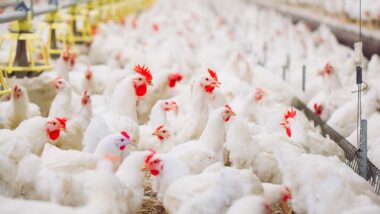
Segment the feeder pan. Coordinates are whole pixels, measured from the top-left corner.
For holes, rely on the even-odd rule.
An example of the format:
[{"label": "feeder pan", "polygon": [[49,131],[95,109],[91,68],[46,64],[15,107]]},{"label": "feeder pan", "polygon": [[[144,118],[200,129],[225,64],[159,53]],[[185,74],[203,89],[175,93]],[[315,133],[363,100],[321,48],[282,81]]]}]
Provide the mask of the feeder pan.
[{"label": "feeder pan", "polygon": [[69,48],[71,52],[75,52],[74,47],[74,37],[72,29],[68,23],[63,20],[60,14],[60,11],[56,11],[51,13],[46,14],[45,18],[44,23],[41,24],[40,29],[41,33],[47,35],[45,43],[46,43],[46,47],[49,54],[51,58],[56,59],[60,56],[63,51]]},{"label": "feeder pan", "polygon": [[68,10],[68,15],[67,20],[73,32],[73,36],[75,44],[89,44],[93,41],[93,36],[90,22],[90,18],[88,9],[85,7],[81,7],[78,5],[73,5],[75,6],[71,6]]},{"label": "feeder pan", "polygon": [[97,31],[98,25],[99,25],[101,21],[99,5],[97,1],[92,1],[87,3],[87,9],[89,12],[88,11],[90,25],[91,27],[92,35],[95,35]]},{"label": "feeder pan", "polygon": [[112,5],[110,3],[112,2],[109,0],[100,0],[100,20],[103,22],[107,22],[107,21],[112,19],[113,14],[112,13]]},{"label": "feeder pan", "polygon": [[32,77],[39,76],[43,72],[51,69],[52,67],[49,61],[48,52],[40,35],[34,33],[34,31],[32,28],[32,13],[26,6],[22,1],[16,8],[16,11],[23,11],[27,13],[26,18],[21,20],[12,22],[10,28],[9,32],[3,35],[0,39],[0,48],[9,45],[9,51],[8,62],[4,64],[4,68],[10,78],[14,76],[17,78]]}]

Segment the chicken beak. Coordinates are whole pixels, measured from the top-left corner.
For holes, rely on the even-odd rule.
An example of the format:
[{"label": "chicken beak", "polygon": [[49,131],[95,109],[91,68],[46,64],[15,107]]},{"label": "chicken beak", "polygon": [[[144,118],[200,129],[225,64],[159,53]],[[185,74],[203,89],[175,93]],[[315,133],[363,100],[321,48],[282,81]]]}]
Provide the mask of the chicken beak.
[{"label": "chicken beak", "polygon": [[232,111],[231,112],[231,116],[236,116],[236,113]]},{"label": "chicken beak", "polygon": [[175,111],[176,113],[178,109],[177,103],[173,102],[171,105],[171,109]]},{"label": "chicken beak", "polygon": [[149,86],[153,86],[153,83],[151,82],[148,83]]},{"label": "chicken beak", "polygon": [[211,85],[215,87],[219,88],[221,83],[217,81],[213,81],[212,83],[211,81]]},{"label": "chicken beak", "polygon": [[150,168],[149,167],[147,164],[143,164],[142,168],[141,166],[141,171],[146,171]]}]

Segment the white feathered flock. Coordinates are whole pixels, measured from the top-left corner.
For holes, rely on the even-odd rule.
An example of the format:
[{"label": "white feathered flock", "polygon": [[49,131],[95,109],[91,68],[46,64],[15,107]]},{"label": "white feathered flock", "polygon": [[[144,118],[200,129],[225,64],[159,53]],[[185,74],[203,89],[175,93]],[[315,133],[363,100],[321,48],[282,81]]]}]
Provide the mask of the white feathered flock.
[{"label": "white feathered flock", "polygon": [[[355,103],[354,54],[352,49],[339,44],[329,29],[323,26],[312,32],[305,23],[292,24],[286,19],[272,11],[261,9],[243,1],[193,1],[161,0],[144,12],[128,16],[124,25],[111,22],[102,25],[90,46],[77,49],[78,55],[67,49],[57,61],[52,72],[46,72],[36,79],[10,80],[13,86],[11,96],[3,97],[1,103],[0,158],[0,213],[138,213],[144,198],[144,180],[146,174],[150,176],[152,188],[168,213],[240,214],[271,213],[271,205],[280,203],[285,208],[287,204],[297,213],[380,213],[380,199],[369,184],[346,165],[344,153],[332,140],[322,137],[319,129],[313,126],[302,113],[290,106],[293,97],[298,97],[332,126],[356,145]],[[378,87],[380,62],[379,56],[373,56],[369,62],[364,62],[365,78],[369,86],[363,97],[363,115],[369,119],[369,157],[380,166],[379,101]],[[291,59],[285,82],[281,77],[282,67],[285,63],[287,53]],[[301,91],[302,65],[307,67],[306,92]],[[34,95],[30,100],[27,92]]]}]

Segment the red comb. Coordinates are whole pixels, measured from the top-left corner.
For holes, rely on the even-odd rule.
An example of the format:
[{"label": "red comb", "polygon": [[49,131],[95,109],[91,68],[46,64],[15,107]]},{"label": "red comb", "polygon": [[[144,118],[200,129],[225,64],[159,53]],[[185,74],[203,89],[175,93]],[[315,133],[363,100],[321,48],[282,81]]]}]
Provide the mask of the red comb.
[{"label": "red comb", "polygon": [[225,105],[225,109],[226,108],[232,112],[233,112],[232,108],[228,105]]},{"label": "red comb", "polygon": [[218,78],[216,72],[210,69],[208,69],[208,71],[213,80],[219,83]]},{"label": "red comb", "polygon": [[66,128],[67,117],[66,119],[65,117],[63,118],[56,117],[56,121],[57,119],[58,121],[63,127],[64,128]]},{"label": "red comb", "polygon": [[164,125],[160,125],[160,126],[156,128],[156,131],[158,131],[162,129],[163,127],[164,129]]},{"label": "red comb", "polygon": [[287,114],[286,112],[284,116],[286,121],[288,119],[290,118],[294,118],[296,115],[296,111],[293,109],[291,109],[287,111]]},{"label": "red comb", "polygon": [[122,135],[128,139],[130,139],[130,138],[129,134],[125,131],[122,131],[121,134]]},{"label": "red comb", "polygon": [[88,66],[85,73],[85,78],[88,80],[90,80],[92,76],[92,72],[90,68],[90,66]]},{"label": "red comb", "polygon": [[134,70],[135,72],[140,74],[145,77],[149,84],[150,82],[151,84],[152,79],[152,76],[150,71],[148,67],[137,65],[134,68]]},{"label": "red comb", "polygon": [[145,159],[145,164],[148,164],[153,157],[156,153],[153,149],[149,149],[149,151],[152,153],[148,155]]},{"label": "red comb", "polygon": [[18,85],[15,85],[14,87],[14,91],[17,91],[18,89]]},{"label": "red comb", "polygon": [[169,75],[169,79],[174,81],[178,81],[182,80],[183,77],[182,74],[178,73],[173,73]]}]

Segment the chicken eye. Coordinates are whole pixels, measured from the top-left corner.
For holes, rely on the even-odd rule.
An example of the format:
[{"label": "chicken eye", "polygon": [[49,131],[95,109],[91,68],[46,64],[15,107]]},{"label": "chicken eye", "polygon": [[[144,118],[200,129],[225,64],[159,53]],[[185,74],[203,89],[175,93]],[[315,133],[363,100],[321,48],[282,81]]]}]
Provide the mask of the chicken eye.
[{"label": "chicken eye", "polygon": [[124,142],[124,139],[122,137],[121,142]]},{"label": "chicken eye", "polygon": [[56,122],[51,123],[54,125],[56,125]]},{"label": "chicken eye", "polygon": [[164,103],[167,105],[170,103],[166,102]]},{"label": "chicken eye", "polygon": [[166,130],[164,130],[163,133],[166,133]]},{"label": "chicken eye", "polygon": [[139,81],[142,81],[142,78],[138,78]]},{"label": "chicken eye", "polygon": [[207,81],[209,81],[209,78],[204,79]]}]

